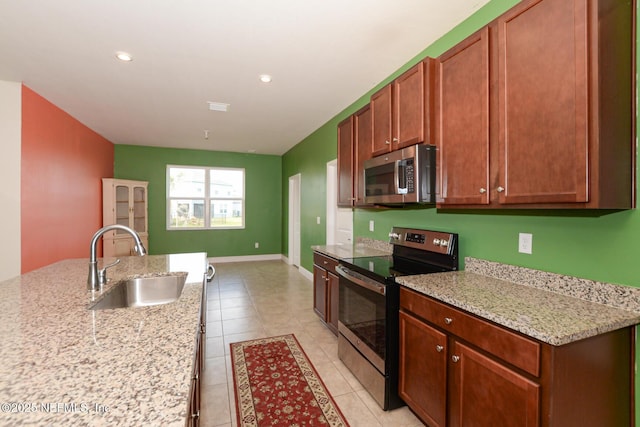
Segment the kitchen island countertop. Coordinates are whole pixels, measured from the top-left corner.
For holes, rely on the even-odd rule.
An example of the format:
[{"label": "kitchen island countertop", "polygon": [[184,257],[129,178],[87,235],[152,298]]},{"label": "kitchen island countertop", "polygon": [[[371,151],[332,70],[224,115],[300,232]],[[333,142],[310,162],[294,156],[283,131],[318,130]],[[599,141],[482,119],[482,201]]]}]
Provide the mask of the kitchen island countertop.
[{"label": "kitchen island countertop", "polygon": [[[0,405],[0,425],[104,425],[137,426],[144,425],[183,426],[186,420],[199,316],[203,277],[206,270],[207,258],[205,253],[121,257],[121,262],[108,270],[109,281],[102,291],[87,291],[88,259],[64,260],[0,283]],[[142,274],[185,271],[188,275],[180,300],[167,304],[149,307],[90,311],[91,304],[108,290],[120,279]]]}]

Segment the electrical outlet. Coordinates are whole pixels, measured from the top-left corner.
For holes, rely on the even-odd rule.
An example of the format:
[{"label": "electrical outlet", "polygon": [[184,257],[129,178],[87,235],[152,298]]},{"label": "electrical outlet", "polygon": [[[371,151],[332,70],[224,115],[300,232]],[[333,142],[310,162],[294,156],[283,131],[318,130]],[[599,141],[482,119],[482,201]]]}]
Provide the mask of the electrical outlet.
[{"label": "electrical outlet", "polygon": [[374,230],[374,222],[375,221],[371,220],[369,222],[369,231],[373,232]]},{"label": "electrical outlet", "polygon": [[257,250],[259,247],[259,242],[255,242],[254,246]]},{"label": "electrical outlet", "polygon": [[316,221],[318,225],[321,224],[321,220],[320,216],[317,216]]},{"label": "electrical outlet", "polygon": [[532,254],[532,242],[533,238],[532,234],[528,233],[519,233],[519,252],[522,253],[528,254]]}]

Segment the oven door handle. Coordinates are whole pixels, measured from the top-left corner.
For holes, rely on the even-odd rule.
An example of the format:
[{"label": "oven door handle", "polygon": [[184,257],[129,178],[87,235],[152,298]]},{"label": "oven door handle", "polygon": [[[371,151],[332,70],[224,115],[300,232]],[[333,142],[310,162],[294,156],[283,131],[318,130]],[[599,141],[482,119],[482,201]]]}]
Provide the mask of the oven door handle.
[{"label": "oven door handle", "polygon": [[339,265],[334,268],[338,273],[340,275],[346,279],[356,284],[374,292],[384,295],[386,294],[386,286],[383,285],[365,276],[346,268],[341,265]]}]

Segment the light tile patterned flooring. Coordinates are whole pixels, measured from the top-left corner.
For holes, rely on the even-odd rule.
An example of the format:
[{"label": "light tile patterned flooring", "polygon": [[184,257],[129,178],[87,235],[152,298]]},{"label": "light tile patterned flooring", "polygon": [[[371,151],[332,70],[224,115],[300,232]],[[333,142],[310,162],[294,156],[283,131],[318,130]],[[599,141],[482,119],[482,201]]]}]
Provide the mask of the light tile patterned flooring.
[{"label": "light tile patterned flooring", "polygon": [[236,420],[232,373],[230,364],[229,343],[291,333],[295,335],[350,425],[372,427],[377,426],[410,427],[423,425],[406,407],[386,412],[381,409],[337,357],[337,338],[326,328],[313,311],[312,283],[295,268],[280,261],[262,261],[258,262],[224,263],[215,264],[216,274],[213,280],[208,286],[208,300],[205,366],[203,378],[201,420],[201,426],[236,426]]}]

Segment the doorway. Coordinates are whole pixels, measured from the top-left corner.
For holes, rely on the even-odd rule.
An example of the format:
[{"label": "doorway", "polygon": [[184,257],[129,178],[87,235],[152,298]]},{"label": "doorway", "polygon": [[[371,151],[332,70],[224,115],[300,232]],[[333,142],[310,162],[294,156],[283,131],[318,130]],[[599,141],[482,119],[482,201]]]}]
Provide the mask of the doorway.
[{"label": "doorway", "polygon": [[300,202],[301,174],[297,174],[289,177],[289,203],[288,225],[288,264],[291,264],[297,267],[300,267],[300,240],[301,236],[300,227]]}]

